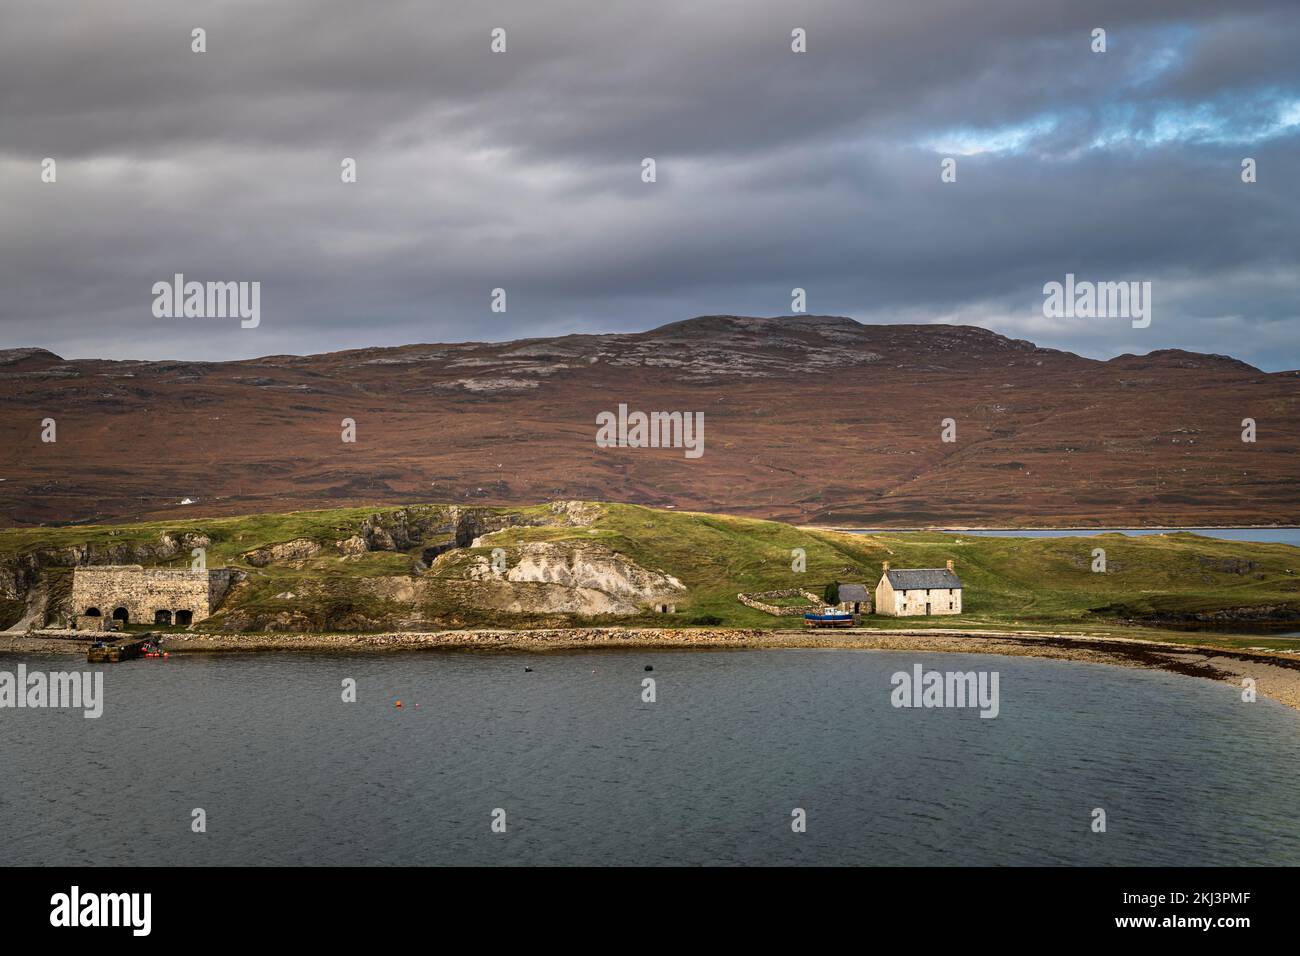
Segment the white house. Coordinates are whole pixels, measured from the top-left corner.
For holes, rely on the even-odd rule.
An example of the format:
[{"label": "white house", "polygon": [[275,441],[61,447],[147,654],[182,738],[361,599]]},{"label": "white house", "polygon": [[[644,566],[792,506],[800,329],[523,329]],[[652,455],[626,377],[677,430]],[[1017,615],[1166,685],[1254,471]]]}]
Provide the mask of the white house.
[{"label": "white house", "polygon": [[895,616],[936,615],[953,615],[962,613],[962,583],[955,573],[953,560],[948,560],[945,569],[903,569],[891,570],[889,562],[883,562],[883,572],[875,592],[875,612],[882,615]]}]

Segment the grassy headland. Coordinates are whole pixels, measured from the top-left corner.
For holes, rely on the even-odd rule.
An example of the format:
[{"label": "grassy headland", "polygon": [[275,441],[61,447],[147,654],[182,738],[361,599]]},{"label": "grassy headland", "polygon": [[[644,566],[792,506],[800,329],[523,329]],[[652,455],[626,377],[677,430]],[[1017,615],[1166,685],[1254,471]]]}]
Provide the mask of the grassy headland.
[{"label": "grassy headland", "polygon": [[[216,615],[195,629],[238,631],[366,631],[480,627],[639,626],[697,626],[778,629],[797,625],[798,619],[773,617],[738,603],[736,593],[800,587],[819,593],[828,581],[876,585],[883,560],[897,567],[941,567],[952,558],[963,581],[965,614],[955,617],[911,618],[863,617],[862,626],[873,629],[981,629],[1111,634],[1205,643],[1207,635],[1170,630],[1170,625],[1197,623],[1244,634],[1241,638],[1213,636],[1222,646],[1295,647],[1295,642],[1252,633],[1256,625],[1300,620],[1300,550],[1291,546],[1221,540],[1185,533],[1132,537],[1003,538],[934,532],[841,533],[760,520],[614,504],[570,503],[510,509],[420,505],[403,508],[341,509],[118,525],[0,530],[0,569],[5,582],[0,625],[14,624],[23,610],[22,582],[44,578],[52,617],[66,612],[71,568],[78,563],[133,563],[184,568],[196,542],[206,549],[208,566],[238,568],[244,575]],[[537,580],[502,586],[476,575],[500,548],[511,567],[525,551],[542,547],[542,559],[560,570],[606,554],[632,568],[671,575],[686,587],[673,597],[676,613],[589,614],[545,600],[564,584]],[[1106,573],[1092,572],[1094,547],[1106,549]],[[804,550],[806,571],[792,571],[794,549]]]}]

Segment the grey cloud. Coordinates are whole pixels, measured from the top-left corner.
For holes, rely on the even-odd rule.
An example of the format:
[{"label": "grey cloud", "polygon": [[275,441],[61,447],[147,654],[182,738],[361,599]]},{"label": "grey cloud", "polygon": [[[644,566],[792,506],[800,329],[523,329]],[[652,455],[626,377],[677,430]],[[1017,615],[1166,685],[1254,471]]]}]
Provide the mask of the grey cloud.
[{"label": "grey cloud", "polygon": [[[785,314],[793,285],[809,289],[810,310],[876,321],[964,321],[1097,356],[1175,346],[1230,353],[1269,368],[1298,367],[1297,132],[1244,146],[1189,143],[1086,149],[1121,109],[1145,127],[1171,106],[1215,102],[1243,125],[1262,113],[1266,96],[1300,96],[1300,67],[1288,56],[1300,35],[1294,4],[1011,2],[864,5],[856,2],[356,4],[284,0],[193,8],[155,1],[112,9],[88,2],[57,18],[41,4],[8,4],[0,41],[0,286],[0,346],[39,345],[72,356],[211,358],[433,341],[638,329],[706,312]],[[1095,278],[1156,281],[1158,319],[1142,337],[1120,325],[1052,325],[1035,314],[1043,283],[1070,272]],[[262,280],[264,325],[253,332],[208,320],[160,321],[149,315],[150,285],[179,271],[192,278]],[[958,184],[938,183],[938,155],[920,145],[954,129],[994,130],[1048,115],[1057,125],[1016,150],[960,157]],[[1246,187],[1236,173],[1242,154],[1259,158],[1261,182]],[[1107,26],[1112,53],[1088,54],[1088,29]],[[360,183],[344,187],[337,175],[343,155],[359,159]],[[38,162],[47,154],[60,160],[58,184],[40,184]],[[508,28],[510,53],[488,54],[488,29]],[[809,29],[810,54],[788,53],[790,27]],[[210,53],[189,53],[189,29],[207,27]],[[510,312],[487,312],[492,287],[508,288]],[[638,181],[642,156],[660,161],[658,184]],[[1155,54],[1177,49],[1162,70]]]}]

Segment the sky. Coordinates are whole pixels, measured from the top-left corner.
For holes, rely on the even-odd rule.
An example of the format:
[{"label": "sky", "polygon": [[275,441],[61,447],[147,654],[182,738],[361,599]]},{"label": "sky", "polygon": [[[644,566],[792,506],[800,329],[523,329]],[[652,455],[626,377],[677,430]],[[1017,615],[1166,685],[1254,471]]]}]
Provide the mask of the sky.
[{"label": "sky", "polygon": [[[42,346],[69,358],[224,359],[427,342],[488,341],[589,332],[638,331],[701,314],[782,315],[792,312],[791,289],[805,289],[807,311],[875,322],[968,324],[1097,358],[1169,348],[1229,354],[1269,371],[1300,368],[1300,8],[1294,0],[1088,0],[783,0],[552,0],[187,2],[6,0],[0,7],[0,348]],[[1139,329],[1126,318],[1045,317],[1043,286],[1069,274],[1084,282],[1151,282],[1151,325]],[[260,317],[255,329],[225,317],[156,318],[153,285],[180,273],[187,281],[260,282]],[[342,182],[343,159],[356,160],[357,182]],[[956,181],[941,181],[942,160],[955,159]],[[794,29],[806,30],[806,53],[791,50]],[[1256,182],[1241,181],[1244,158],[1255,159]],[[506,290],[506,312],[491,310],[495,288]],[[194,28],[206,30],[206,52],[192,50]],[[491,50],[493,29],[505,30],[505,53]],[[1105,29],[1106,52],[1093,52],[1093,29]],[[643,182],[643,159],[655,159],[655,182]]]}]

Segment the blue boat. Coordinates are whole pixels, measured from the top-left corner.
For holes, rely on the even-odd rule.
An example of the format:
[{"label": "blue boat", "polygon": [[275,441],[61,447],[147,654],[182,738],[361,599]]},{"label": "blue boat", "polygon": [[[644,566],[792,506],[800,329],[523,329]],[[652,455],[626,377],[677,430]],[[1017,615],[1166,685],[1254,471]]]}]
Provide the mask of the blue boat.
[{"label": "blue boat", "polygon": [[806,612],[803,616],[806,625],[810,627],[851,627],[854,622],[854,614],[847,612],[828,610],[818,612]]}]

